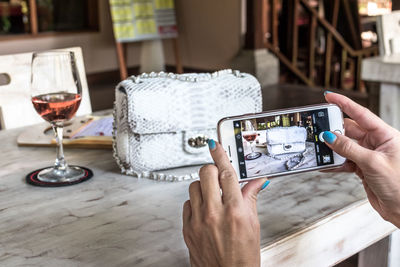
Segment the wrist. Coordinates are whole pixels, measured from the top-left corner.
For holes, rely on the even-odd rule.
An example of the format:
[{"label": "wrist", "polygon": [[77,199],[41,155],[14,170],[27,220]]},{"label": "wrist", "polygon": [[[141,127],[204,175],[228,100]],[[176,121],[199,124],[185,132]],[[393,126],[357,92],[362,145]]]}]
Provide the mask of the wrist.
[{"label": "wrist", "polygon": [[400,229],[400,204],[399,206],[400,202],[400,198],[398,198],[397,203],[398,204],[396,210],[395,208],[395,212],[393,214],[393,224],[396,226]]},{"label": "wrist", "polygon": [[400,214],[396,214],[391,221],[396,227],[400,229]]},{"label": "wrist", "polygon": [[392,210],[392,212],[390,212],[388,217],[387,220],[388,221],[395,225],[398,228],[400,228],[400,210],[396,208],[395,210]]}]

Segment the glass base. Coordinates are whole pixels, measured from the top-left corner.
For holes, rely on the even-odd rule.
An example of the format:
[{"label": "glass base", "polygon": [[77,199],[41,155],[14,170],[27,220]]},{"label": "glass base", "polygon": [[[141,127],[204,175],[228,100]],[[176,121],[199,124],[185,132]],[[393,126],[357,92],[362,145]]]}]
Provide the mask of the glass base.
[{"label": "glass base", "polygon": [[77,181],[84,177],[85,175],[85,170],[79,167],[74,166],[70,167],[68,166],[67,168],[63,169],[57,169],[53,167],[48,168],[44,169],[38,173],[37,178],[39,180],[45,182],[53,183],[72,182]]},{"label": "glass base", "polygon": [[260,157],[261,155],[261,153],[259,152],[253,152],[245,156],[245,159],[250,160],[256,159]]}]

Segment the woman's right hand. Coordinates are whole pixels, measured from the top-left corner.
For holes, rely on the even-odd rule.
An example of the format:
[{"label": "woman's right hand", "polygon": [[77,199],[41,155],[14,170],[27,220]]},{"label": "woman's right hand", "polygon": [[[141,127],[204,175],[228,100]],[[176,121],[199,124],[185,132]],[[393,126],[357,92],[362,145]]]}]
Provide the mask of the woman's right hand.
[{"label": "woman's right hand", "polygon": [[359,105],[348,98],[339,94],[330,92],[326,92],[326,100],[330,103],[338,105],[351,119],[345,119],[344,123],[346,136],[338,134],[334,132],[325,132],[323,136],[326,143],[331,149],[342,156],[347,158],[346,163],[337,171],[355,172],[361,179],[370,202],[373,208],[386,220],[391,222],[395,225],[400,228],[400,132],[387,124],[377,116],[367,109]]}]

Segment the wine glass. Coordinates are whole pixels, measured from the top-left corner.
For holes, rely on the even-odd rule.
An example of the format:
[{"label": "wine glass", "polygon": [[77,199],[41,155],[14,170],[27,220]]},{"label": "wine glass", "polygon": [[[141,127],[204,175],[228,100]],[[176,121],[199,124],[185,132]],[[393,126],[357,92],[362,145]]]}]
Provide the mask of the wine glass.
[{"label": "wine glass", "polygon": [[255,152],[253,147],[253,143],[257,137],[258,135],[257,131],[253,124],[250,120],[246,120],[245,122],[245,126],[246,130],[243,134],[243,138],[248,142],[249,142],[251,150],[251,151],[252,152],[244,157],[248,160],[252,160],[260,157],[261,155],[261,153],[259,152]]},{"label": "wine glass", "polygon": [[42,118],[50,123],[54,132],[57,145],[56,150],[57,156],[53,167],[49,167],[42,170],[37,174],[37,179],[44,182],[57,183],[77,181],[85,176],[85,170],[76,166],[68,166],[64,157],[63,148],[63,129],[64,123],[72,118],[78,109],[81,101],[82,93],[81,83],[77,69],[74,53],[69,51],[50,51],[52,52],[33,53],[31,67],[31,99],[34,107],[37,112]]}]

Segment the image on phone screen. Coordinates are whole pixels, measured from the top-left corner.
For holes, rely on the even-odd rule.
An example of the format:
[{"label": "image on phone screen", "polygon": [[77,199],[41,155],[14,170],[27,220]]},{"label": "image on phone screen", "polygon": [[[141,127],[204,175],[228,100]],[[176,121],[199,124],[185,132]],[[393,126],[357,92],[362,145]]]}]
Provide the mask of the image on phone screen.
[{"label": "image on phone screen", "polygon": [[238,157],[239,170],[241,179],[245,179],[253,177],[304,169],[325,165],[334,164],[333,151],[322,141],[322,132],[330,130],[328,112],[328,108],[322,109],[284,114],[259,118],[239,120],[233,121],[234,131]]}]

